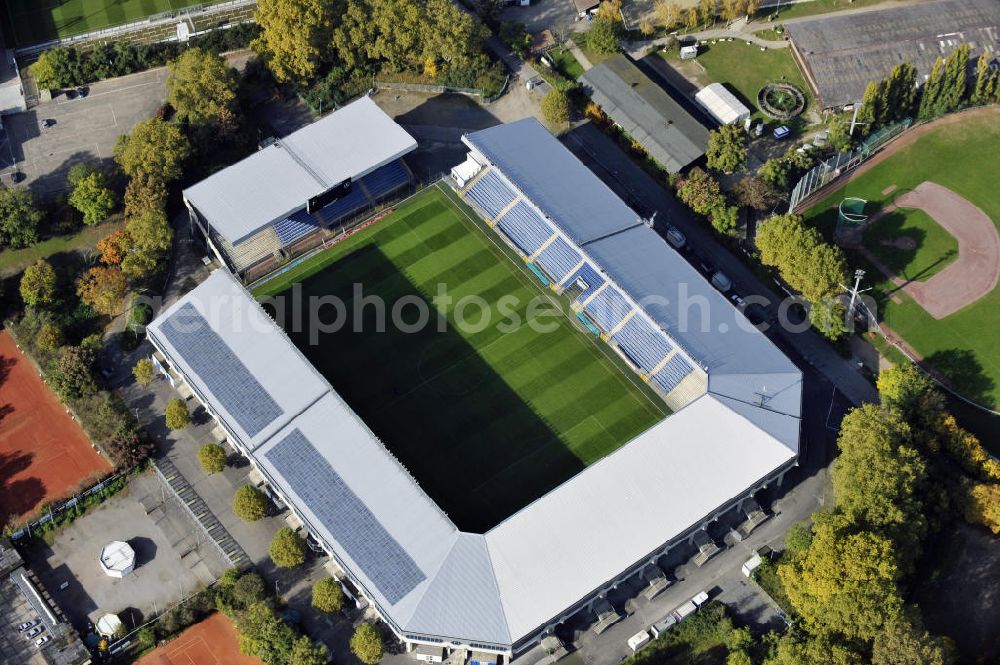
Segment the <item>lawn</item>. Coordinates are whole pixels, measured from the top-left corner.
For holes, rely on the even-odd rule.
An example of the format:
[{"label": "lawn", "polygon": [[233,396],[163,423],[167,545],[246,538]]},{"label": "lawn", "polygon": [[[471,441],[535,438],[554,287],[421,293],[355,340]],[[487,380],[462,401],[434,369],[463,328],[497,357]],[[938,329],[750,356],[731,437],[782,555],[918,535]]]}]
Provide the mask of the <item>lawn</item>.
[{"label": "lawn", "polygon": [[577,80],[585,72],[582,66],[577,60],[573,54],[566,48],[561,46],[552,49],[546,52],[547,56],[552,59],[560,73],[570,79]]},{"label": "lawn", "polygon": [[[765,84],[775,81],[787,82],[795,85],[805,94],[807,101],[807,111],[813,102],[811,94],[795,62],[790,49],[769,49],[762,52],[758,46],[748,46],[743,40],[735,39],[731,42],[701,43],[695,62],[701,65],[708,80],[700,83],[704,85],[710,82],[724,83],[749,108],[755,111],[752,117],[767,120],[757,109],[757,94]],[[676,67],[682,64],[677,48],[659,53]]]},{"label": "lawn", "polygon": [[21,271],[38,260],[50,257],[56,254],[66,252],[92,250],[100,239],[123,227],[121,222],[110,221],[91,227],[84,227],[78,232],[67,235],[56,236],[22,249],[8,249],[0,250],[0,277],[6,277]]},{"label": "lawn", "polygon": [[[601,341],[578,328],[575,316],[552,311],[558,297],[543,288],[447,193],[435,187],[400,206],[397,211],[257,291],[258,297],[279,292],[298,281],[305,303],[311,296],[334,296],[343,300],[350,324],[319,336],[317,344],[309,344],[309,332],[288,331],[292,340],[461,528],[483,531],[600,459],[666,416],[667,410]],[[361,316],[353,316],[363,299],[382,298],[389,313],[400,299],[415,297],[426,303],[437,302],[429,325],[405,332],[391,321],[380,330],[375,305],[365,305]],[[418,321],[416,306],[409,305],[401,318],[408,324]],[[451,306],[433,300],[443,286],[452,300]],[[445,325],[435,315],[442,311]]]},{"label": "lawn", "polygon": [[2,21],[9,33],[5,33],[8,46],[24,46],[62,37],[67,37],[139,20],[151,15],[199,4],[213,4],[222,0],[5,0],[6,20]]},{"label": "lawn", "polygon": [[[925,281],[958,258],[958,241],[924,211],[917,209],[897,208],[879,219],[864,231],[864,245],[880,262],[893,272],[909,280]],[[905,247],[901,240],[912,242],[914,249]]]},{"label": "lawn", "polygon": [[766,20],[776,15],[779,22],[784,19],[821,14],[864,7],[885,2],[885,0],[810,0],[801,2],[775,3],[779,5],[777,9],[772,5],[760,10],[755,16],[755,20]]},{"label": "lawn", "polygon": [[[836,207],[845,196],[857,196],[881,207],[903,191],[929,180],[951,189],[980,207],[995,223],[1000,224],[1000,198],[996,194],[996,173],[1000,173],[1000,111],[993,109],[951,119],[956,121],[944,124],[833,193],[806,213],[808,220],[829,235],[836,223]],[[879,304],[881,319],[950,380],[966,396],[994,408],[1000,403],[1000,336],[994,333],[1000,326],[1000,288],[945,319],[935,320],[903,293],[898,293],[901,304],[881,296]],[[849,256],[850,267],[869,268],[866,286],[876,285],[876,295],[891,287],[878,271],[866,265],[860,256],[853,254]],[[886,195],[881,194],[891,185],[896,185],[896,191]]]}]

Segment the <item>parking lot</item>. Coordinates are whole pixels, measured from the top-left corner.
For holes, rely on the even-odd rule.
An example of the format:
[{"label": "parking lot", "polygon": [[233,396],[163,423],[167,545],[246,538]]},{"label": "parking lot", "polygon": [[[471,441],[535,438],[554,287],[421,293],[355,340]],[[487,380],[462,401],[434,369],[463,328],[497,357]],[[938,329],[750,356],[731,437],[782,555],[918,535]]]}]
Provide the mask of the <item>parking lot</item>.
[{"label": "parking lot", "polygon": [[[22,183],[40,197],[47,198],[65,188],[68,171],[74,164],[85,162],[96,164],[112,159],[114,146],[120,134],[128,133],[137,122],[150,116],[163,104],[166,97],[166,68],[148,71],[90,85],[85,96],[76,95],[71,99],[62,93],[26,112],[5,117],[3,123],[5,131],[0,136],[0,180],[5,184],[13,183],[12,174],[23,173]],[[43,121],[52,121],[51,126],[43,127]]]},{"label": "parking lot", "polygon": [[[129,627],[175,603],[215,580],[229,566],[218,550],[173,497],[154,473],[148,472],[135,478],[127,489],[58,532],[51,545],[40,544],[25,553],[30,565],[78,630],[85,632],[105,612],[117,613]],[[113,540],[127,541],[135,551],[135,571],[121,579],[110,578],[100,569],[99,560],[101,549]]]},{"label": "parking lot", "polygon": [[44,665],[45,661],[38,649],[33,644],[33,640],[26,637],[25,633],[18,631],[17,626],[21,623],[38,619],[37,614],[21,594],[16,585],[5,577],[0,582],[0,638],[0,663],[8,663],[22,665]]}]

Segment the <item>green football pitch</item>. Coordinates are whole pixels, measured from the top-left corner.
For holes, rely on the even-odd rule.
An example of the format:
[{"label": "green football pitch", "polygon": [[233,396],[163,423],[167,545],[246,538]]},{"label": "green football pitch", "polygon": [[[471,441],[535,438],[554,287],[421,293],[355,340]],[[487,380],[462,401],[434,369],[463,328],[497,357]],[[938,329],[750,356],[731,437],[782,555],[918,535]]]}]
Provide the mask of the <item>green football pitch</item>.
[{"label": "green football pitch", "polygon": [[93,31],[139,20],[151,15],[201,4],[214,4],[222,0],[5,0],[5,37],[8,46],[25,46]]},{"label": "green football pitch", "polygon": [[[667,408],[602,342],[579,327],[572,312],[556,313],[550,305],[560,298],[534,281],[520,260],[513,257],[450,192],[434,187],[402,204],[394,213],[254,292],[257,297],[289,293],[291,284],[300,283],[305,304],[311,296],[336,296],[345,303],[345,325],[310,344],[308,326],[300,332],[282,321],[292,340],[447,513],[463,530],[485,530],[614,450],[670,413]],[[391,306],[409,295],[430,303],[443,284],[454,301],[446,307],[429,306],[431,324],[407,333],[391,324]],[[378,296],[385,302],[388,322],[383,333],[378,331],[377,311],[369,302],[360,317],[352,316],[359,301],[355,285],[360,285],[364,299]],[[403,322],[415,323],[418,317],[416,306],[401,309]],[[462,302],[484,303],[467,307],[464,318],[456,315]],[[320,318],[329,324],[337,317],[332,307]],[[483,311],[490,313],[490,325],[481,325]],[[437,313],[441,311],[447,322],[443,332]],[[522,325],[505,325],[517,317]]]},{"label": "green football pitch", "polygon": [[[948,118],[929,132],[837,190],[806,212],[806,219],[828,234],[832,234],[837,220],[837,207],[846,195],[866,199],[872,211],[889,203],[891,198],[928,180],[947,187],[976,205],[1000,227],[1000,198],[997,194],[996,176],[1000,171],[1000,110],[985,109]],[[899,335],[933,366],[947,376],[955,387],[965,396],[995,409],[1000,403],[1000,317],[1000,288],[944,319],[935,320],[921,306],[899,291],[858,253],[849,253],[851,268],[866,268],[866,285],[878,287],[873,291],[878,301],[880,319]],[[913,278],[923,279],[953,260],[952,253],[957,247],[950,235],[929,218],[924,220],[909,211],[895,230],[889,225],[884,232],[910,236],[919,241],[918,251],[891,258]],[[865,234],[866,243],[872,231],[877,236],[884,231],[873,228]],[[883,296],[887,290],[894,290],[897,300]]]}]

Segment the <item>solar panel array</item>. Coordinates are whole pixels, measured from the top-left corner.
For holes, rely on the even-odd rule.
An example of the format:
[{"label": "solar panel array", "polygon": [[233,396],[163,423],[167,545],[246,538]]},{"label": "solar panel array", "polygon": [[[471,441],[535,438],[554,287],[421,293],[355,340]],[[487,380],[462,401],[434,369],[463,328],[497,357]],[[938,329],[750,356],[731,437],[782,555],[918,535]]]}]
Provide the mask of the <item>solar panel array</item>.
[{"label": "solar panel array", "polygon": [[365,504],[353,491],[300,430],[295,429],[264,454],[266,458],[339,544],[391,604],[395,604],[427,578],[407,552],[386,530]]},{"label": "solar panel array", "polygon": [[191,303],[184,303],[160,327],[160,331],[215,398],[249,436],[254,437],[283,413],[281,408],[221,337]]}]

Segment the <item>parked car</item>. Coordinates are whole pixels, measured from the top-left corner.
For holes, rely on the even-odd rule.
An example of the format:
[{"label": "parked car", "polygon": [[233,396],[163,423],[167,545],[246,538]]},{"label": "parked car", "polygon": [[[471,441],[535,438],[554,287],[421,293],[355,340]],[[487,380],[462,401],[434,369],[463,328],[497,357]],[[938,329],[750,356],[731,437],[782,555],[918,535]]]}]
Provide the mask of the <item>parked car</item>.
[{"label": "parked car", "polygon": [[786,138],[790,135],[791,131],[789,127],[783,125],[778,127],[773,130],[773,137],[778,140],[782,140]]},{"label": "parked car", "polygon": [[82,86],[77,88],[77,93],[81,98],[86,97],[89,93],[89,88],[86,86]]},{"label": "parked car", "polygon": [[49,635],[45,635],[40,637],[33,642],[36,647],[40,647],[51,639]]},{"label": "parked car", "polygon": [[26,638],[30,639],[35,637],[41,633],[45,627],[40,625],[33,628],[26,633]]},{"label": "parked car", "polygon": [[744,303],[744,298],[735,292],[730,294],[729,298],[731,302],[733,302],[736,307],[742,309]]},{"label": "parked car", "polygon": [[726,294],[732,287],[732,280],[721,271],[715,271],[711,277],[711,284],[721,292]]},{"label": "parked car", "polygon": [[33,627],[39,623],[39,619],[34,619],[22,623],[17,626],[19,632],[22,632],[28,629]]},{"label": "parked car", "polygon": [[686,236],[674,226],[669,226],[666,232],[666,238],[669,244],[678,250],[682,249],[686,244]]},{"label": "parked car", "polygon": [[40,124],[42,128],[46,128],[54,126],[56,123],[55,119],[47,118],[42,120],[41,120]]}]

